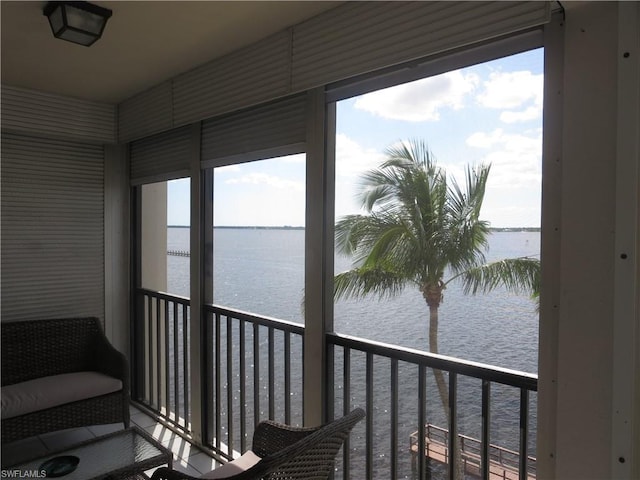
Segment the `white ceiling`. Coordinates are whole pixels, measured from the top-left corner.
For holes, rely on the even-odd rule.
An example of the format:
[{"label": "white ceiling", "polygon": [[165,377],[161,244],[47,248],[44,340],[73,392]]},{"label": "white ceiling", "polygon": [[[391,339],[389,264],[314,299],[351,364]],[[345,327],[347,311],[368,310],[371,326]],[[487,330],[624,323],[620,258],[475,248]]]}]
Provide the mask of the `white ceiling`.
[{"label": "white ceiling", "polygon": [[45,2],[1,0],[1,78],[3,84],[27,88],[85,99],[116,103],[174,76],[289,27],[336,6],[342,2],[304,1],[101,1],[93,2],[114,11],[101,38],[91,48],[56,39],[52,35],[47,19],[41,12]]}]

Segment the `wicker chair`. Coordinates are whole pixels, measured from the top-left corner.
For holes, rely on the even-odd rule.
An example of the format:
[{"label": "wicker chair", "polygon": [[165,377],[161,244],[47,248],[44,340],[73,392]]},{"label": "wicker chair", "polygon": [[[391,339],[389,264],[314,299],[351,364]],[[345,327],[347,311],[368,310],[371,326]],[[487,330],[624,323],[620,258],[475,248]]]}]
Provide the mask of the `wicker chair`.
[{"label": "wicker chair", "polygon": [[[2,419],[1,437],[3,444],[43,433],[76,427],[123,422],[125,426],[129,426],[129,369],[127,359],[111,345],[104,334],[100,321],[96,317],[84,318],[7,322],[1,323],[1,383],[3,388],[52,376],[77,372],[96,372],[121,381],[121,390],[11,417]],[[46,391],[41,395],[46,398]]]},{"label": "wicker chair", "polygon": [[[353,428],[365,415],[365,411],[359,408],[341,418],[320,427],[306,428],[291,427],[271,421],[263,421],[256,428],[253,438],[253,449],[238,459],[198,478],[202,479],[263,480],[328,479],[334,468],[336,455]],[[192,480],[197,478],[163,467],[154,472],[151,480]]]}]

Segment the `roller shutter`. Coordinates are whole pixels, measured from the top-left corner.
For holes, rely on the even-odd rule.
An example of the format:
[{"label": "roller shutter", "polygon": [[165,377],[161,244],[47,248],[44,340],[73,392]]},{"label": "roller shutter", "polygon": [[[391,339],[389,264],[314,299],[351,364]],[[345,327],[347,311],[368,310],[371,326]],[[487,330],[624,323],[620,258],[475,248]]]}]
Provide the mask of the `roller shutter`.
[{"label": "roller shutter", "polygon": [[347,2],[288,29],[178,76],[166,83],[123,102],[120,106],[120,134],[123,139],[139,138],[167,128],[179,126],[261,104],[304,91],[412,62],[422,60],[536,28],[549,22],[551,14],[551,2],[416,1],[406,2]]},{"label": "roller shutter", "polygon": [[306,138],[306,95],[300,95],[232,114],[208,120],[203,122],[202,139],[202,161],[204,167],[218,166],[237,162],[303,152]]},{"label": "roller shutter", "polygon": [[173,82],[175,107],[173,111],[174,126],[179,126],[245,108],[289,94],[290,70],[291,31],[287,30],[264,39],[259,42],[208,63],[201,67],[176,77]]},{"label": "roller shutter", "polygon": [[118,110],[118,122],[119,142],[124,143],[162,131],[170,130],[173,126],[172,117],[173,102],[172,97],[172,84],[168,81],[142,93],[120,104]]},{"label": "roller shutter", "polygon": [[297,92],[417,59],[427,57],[503,36],[547,23],[550,18],[550,4],[546,2],[349,2],[296,26],[293,31],[292,54],[292,90]]},{"label": "roller shutter", "polygon": [[29,135],[42,136],[67,139],[75,141],[91,143],[116,143],[116,107],[113,105],[82,100],[26,89],[2,85],[1,105],[2,109],[2,130]]},{"label": "roller shutter", "polygon": [[79,316],[96,316],[104,319],[104,178],[103,169],[104,155],[102,146],[41,138],[3,132],[2,137],[1,221],[2,321]]},{"label": "roller shutter", "polygon": [[131,185],[163,181],[189,176],[190,168],[191,138],[191,128],[187,126],[152,136],[131,143],[130,147]]}]

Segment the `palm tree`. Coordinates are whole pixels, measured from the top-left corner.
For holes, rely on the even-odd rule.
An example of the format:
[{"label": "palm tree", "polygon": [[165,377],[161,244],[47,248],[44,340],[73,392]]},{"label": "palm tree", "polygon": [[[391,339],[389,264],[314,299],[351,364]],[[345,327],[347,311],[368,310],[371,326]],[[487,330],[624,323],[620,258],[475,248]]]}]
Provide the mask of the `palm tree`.
[{"label": "palm tree", "polygon": [[[489,223],[479,219],[490,167],[486,165],[466,169],[466,184],[464,190],[438,166],[424,141],[412,140],[386,149],[386,159],[380,167],[364,174],[359,198],[366,215],[347,215],[336,223],[335,234],[338,251],[354,258],[354,268],[334,276],[334,297],[394,296],[408,286],[417,287],[422,294],[429,309],[429,346],[431,352],[438,353],[438,311],[447,285],[454,281],[461,281],[465,293],[487,292],[500,285],[517,292],[528,292],[535,296],[539,290],[540,264],[538,259],[527,257],[503,260],[486,264],[484,253],[488,245]],[[433,371],[444,410],[448,415],[448,391],[442,371]]]}]

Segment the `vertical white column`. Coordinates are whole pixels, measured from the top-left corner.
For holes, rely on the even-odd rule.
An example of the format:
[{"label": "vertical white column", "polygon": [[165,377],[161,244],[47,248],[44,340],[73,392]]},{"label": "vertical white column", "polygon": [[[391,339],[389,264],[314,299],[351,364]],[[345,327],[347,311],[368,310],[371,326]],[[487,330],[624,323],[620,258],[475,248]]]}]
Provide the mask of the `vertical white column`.
[{"label": "vertical white column", "polygon": [[335,133],[334,122],[328,118],[335,117],[332,107],[326,108],[324,92],[321,88],[309,92],[308,97],[306,175],[305,265],[305,320],[303,388],[304,394],[304,425],[318,425],[325,420],[325,401],[327,397],[327,362],[325,332],[333,330],[333,301],[332,297],[333,259],[334,187],[334,150],[332,144]]},{"label": "vertical white column", "polygon": [[563,94],[560,267],[560,295],[557,342],[555,469],[551,478],[612,478],[611,462],[613,393],[612,380],[617,354],[614,350],[614,313],[616,250],[616,176],[618,97],[618,2],[568,2],[564,36],[564,90]]},{"label": "vertical white column", "polygon": [[191,414],[191,428],[194,439],[200,443],[203,439],[203,403],[202,398],[203,392],[201,383],[202,373],[202,356],[201,343],[202,321],[202,287],[201,283],[203,266],[202,261],[202,244],[201,179],[200,157],[201,147],[201,123],[197,122],[191,126],[190,172],[191,170],[190,236],[190,354],[189,358],[190,370],[191,400],[190,410]]},{"label": "vertical white column", "polygon": [[612,437],[611,454],[612,478],[628,479],[640,477],[640,322],[639,316],[640,306],[639,273],[640,234],[639,229],[640,209],[640,6],[637,2],[619,2],[618,7],[618,40],[617,127],[616,194],[613,337],[612,416]]},{"label": "vertical white column", "polygon": [[558,324],[560,309],[560,265],[562,168],[563,72],[564,65],[563,48],[564,21],[561,14],[557,14],[544,28],[545,67],[544,76],[544,129],[542,165],[542,223],[541,252],[542,268],[539,331],[539,364],[537,432],[537,473],[540,478],[554,478],[556,453]]}]

